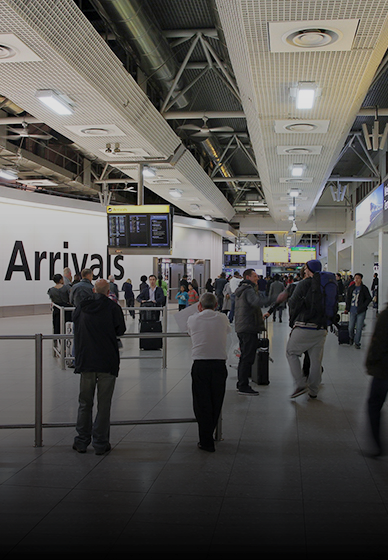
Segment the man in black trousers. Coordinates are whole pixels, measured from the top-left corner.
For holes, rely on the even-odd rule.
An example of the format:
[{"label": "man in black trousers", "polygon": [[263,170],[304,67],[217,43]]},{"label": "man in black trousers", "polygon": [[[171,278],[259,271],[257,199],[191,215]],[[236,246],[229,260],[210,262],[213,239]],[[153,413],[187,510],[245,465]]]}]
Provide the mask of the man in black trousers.
[{"label": "man in black trousers", "polygon": [[[117,337],[124,334],[126,327],[122,309],[120,305],[109,298],[109,282],[103,279],[98,279],[95,284],[95,292],[88,298],[82,300],[73,313],[74,330],[75,366],[75,373],[80,373],[79,406],[76,427],[77,435],[74,440],[73,449],[81,453],[85,453],[88,446],[91,442],[97,455],[102,455],[111,449],[109,438],[110,430],[110,418],[111,402],[116,381],[119,371],[120,360]],[[97,392],[97,413],[93,422],[92,418],[93,405],[95,392]]]},{"label": "man in black trousers", "polygon": [[226,361],[227,355],[227,336],[231,329],[230,324],[225,314],[215,311],[218,303],[215,295],[207,292],[201,296],[198,306],[199,312],[189,317],[187,321],[188,332],[192,340],[192,354],[193,362],[191,374],[192,378],[193,410],[198,423],[199,439],[198,446],[202,451],[215,452],[214,439],[213,435],[220,415],[224,398],[227,375]]}]

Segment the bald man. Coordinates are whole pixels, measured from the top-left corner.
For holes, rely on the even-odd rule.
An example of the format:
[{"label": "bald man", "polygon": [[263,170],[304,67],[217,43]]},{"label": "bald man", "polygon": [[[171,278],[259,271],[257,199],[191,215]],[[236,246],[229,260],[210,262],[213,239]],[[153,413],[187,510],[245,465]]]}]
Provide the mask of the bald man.
[{"label": "bald man", "polygon": [[[82,300],[73,312],[74,332],[75,362],[75,373],[80,374],[79,406],[76,427],[77,435],[74,440],[73,449],[81,453],[85,453],[88,446],[91,442],[97,455],[101,455],[110,451],[111,447],[109,439],[110,431],[110,416],[111,402],[116,381],[119,371],[120,360],[117,337],[124,334],[126,327],[121,306],[108,297],[110,287],[108,280],[100,279],[95,282],[94,293],[88,298]],[[93,423],[93,404],[97,388],[97,412]]]}]

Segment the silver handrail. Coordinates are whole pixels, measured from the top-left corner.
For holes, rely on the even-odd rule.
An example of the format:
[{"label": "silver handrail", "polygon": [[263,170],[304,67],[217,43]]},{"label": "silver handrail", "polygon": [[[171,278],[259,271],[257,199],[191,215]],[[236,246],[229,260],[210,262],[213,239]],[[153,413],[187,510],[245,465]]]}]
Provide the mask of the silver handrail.
[{"label": "silver handrail", "polygon": [[[53,351],[55,356],[59,357],[61,365],[61,369],[66,370],[66,358],[65,354],[66,340],[70,340],[70,335],[68,335],[64,338],[55,336],[53,340],[60,340],[60,349],[53,347]],[[61,335],[65,334],[65,312],[75,310],[75,307],[65,307],[52,303],[52,306],[58,308],[60,311],[60,333]],[[166,301],[166,305],[161,307],[152,307],[152,311],[162,311],[162,332],[167,332],[167,317],[168,307]],[[161,357],[164,369],[167,369],[167,337],[156,336],[151,338],[163,338],[162,355]],[[141,307],[122,307],[121,305],[122,310],[142,312]],[[125,357],[122,359],[138,359],[149,358],[149,356],[136,356],[132,357]],[[143,332],[141,338],[147,338]],[[154,358],[160,358],[160,356],[156,356]]]},{"label": "silver handrail", "polygon": [[[0,425],[0,429],[10,429],[35,428],[35,447],[43,447],[43,428],[68,427],[75,427],[76,423],[43,423],[43,340],[60,340],[73,339],[75,335],[65,334],[57,334],[45,335],[37,332],[35,335],[0,335],[0,340],[34,340],[35,344],[35,420],[34,424],[16,424]],[[152,424],[177,423],[196,423],[196,418],[174,418],[175,419],[136,420],[112,421],[110,425],[129,425]],[[137,338],[144,337],[148,338],[189,337],[188,333],[177,332],[163,333],[129,333],[122,336],[122,338]],[[218,422],[215,435],[217,441],[222,440],[222,414],[221,412]]]}]

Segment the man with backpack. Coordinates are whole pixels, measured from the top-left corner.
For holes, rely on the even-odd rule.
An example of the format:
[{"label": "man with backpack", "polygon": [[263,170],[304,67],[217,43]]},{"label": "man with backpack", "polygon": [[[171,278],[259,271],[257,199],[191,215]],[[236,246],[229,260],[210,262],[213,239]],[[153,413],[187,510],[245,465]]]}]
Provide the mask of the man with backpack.
[{"label": "man with backpack", "polygon": [[[295,390],[290,398],[298,397],[308,391],[310,398],[316,398],[318,393],[321,381],[323,352],[328,326],[336,320],[338,305],[338,288],[334,273],[322,272],[321,262],[317,260],[311,260],[306,263],[306,278],[298,283],[289,301],[290,319],[290,325],[292,329],[287,346],[286,354],[295,383]],[[310,359],[310,371],[307,380],[303,373],[301,362],[301,355],[307,351]]]}]

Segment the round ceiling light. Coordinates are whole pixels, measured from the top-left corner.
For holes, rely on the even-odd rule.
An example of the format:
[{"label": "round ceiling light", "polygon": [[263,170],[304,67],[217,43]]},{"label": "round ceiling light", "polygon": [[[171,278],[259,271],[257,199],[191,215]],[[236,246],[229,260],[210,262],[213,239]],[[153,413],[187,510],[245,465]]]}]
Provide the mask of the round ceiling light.
[{"label": "round ceiling light", "polygon": [[303,155],[304,154],[309,154],[313,151],[307,148],[299,147],[297,147],[295,148],[286,149],[285,152],[288,154],[295,155],[299,154]]},{"label": "round ceiling light", "polygon": [[316,129],[317,127],[318,126],[312,123],[304,122],[302,123],[293,123],[286,126],[285,125],[286,130],[288,130],[292,132],[310,132]]},{"label": "round ceiling light", "polygon": [[6,45],[0,44],[0,60],[3,60],[11,58],[17,55],[19,53],[18,52],[14,47]]},{"label": "round ceiling light", "polygon": [[94,128],[90,128],[82,129],[81,132],[83,134],[91,136],[97,136],[108,135],[109,131],[105,129],[93,127]]},{"label": "round ceiling light", "polygon": [[318,49],[335,43],[340,39],[342,35],[339,31],[332,29],[324,29],[308,28],[292,31],[294,32],[289,32],[282,37],[283,42],[299,48]]}]

